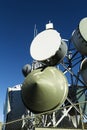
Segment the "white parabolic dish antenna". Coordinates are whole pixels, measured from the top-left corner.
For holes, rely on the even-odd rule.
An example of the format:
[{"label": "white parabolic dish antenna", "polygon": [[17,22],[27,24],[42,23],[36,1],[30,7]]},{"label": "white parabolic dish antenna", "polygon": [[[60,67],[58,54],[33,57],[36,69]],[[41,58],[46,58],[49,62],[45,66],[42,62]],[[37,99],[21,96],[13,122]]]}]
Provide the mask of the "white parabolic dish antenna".
[{"label": "white parabolic dish antenna", "polygon": [[79,30],[84,40],[87,42],[87,27],[86,29],[87,25],[87,18],[85,18],[81,20],[79,24]]},{"label": "white parabolic dish antenna", "polygon": [[33,59],[37,60],[38,61],[42,61],[47,59],[54,55],[55,55],[55,54],[58,50],[60,46],[61,42],[61,38],[60,35],[56,30],[52,29],[48,29],[48,30],[43,31],[36,36],[32,42],[30,48],[30,53]]},{"label": "white parabolic dish antenna", "polygon": [[80,22],[78,27],[77,28],[72,34],[72,41],[76,48],[81,54],[86,55],[87,55],[87,18],[83,18]]}]

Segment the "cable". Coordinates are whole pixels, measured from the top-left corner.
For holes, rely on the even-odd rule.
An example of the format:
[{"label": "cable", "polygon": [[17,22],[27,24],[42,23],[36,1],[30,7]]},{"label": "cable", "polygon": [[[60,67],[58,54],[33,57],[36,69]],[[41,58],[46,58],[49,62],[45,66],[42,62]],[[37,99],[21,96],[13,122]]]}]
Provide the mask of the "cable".
[{"label": "cable", "polygon": [[[4,124],[5,125],[7,125],[18,122],[26,119],[35,118],[35,115],[34,117],[32,116],[28,116],[24,118],[22,118],[15,120],[5,123],[6,122],[2,123],[1,121],[3,127]],[[67,108],[73,106],[71,107],[76,106],[82,104],[87,103],[87,101],[83,101],[78,103],[72,103],[74,104],[72,105],[73,104],[69,105],[62,107],[61,107],[57,110],[63,110],[61,109]],[[37,114],[37,117],[43,115],[45,114]],[[47,114],[51,113],[52,112],[48,112]]]}]

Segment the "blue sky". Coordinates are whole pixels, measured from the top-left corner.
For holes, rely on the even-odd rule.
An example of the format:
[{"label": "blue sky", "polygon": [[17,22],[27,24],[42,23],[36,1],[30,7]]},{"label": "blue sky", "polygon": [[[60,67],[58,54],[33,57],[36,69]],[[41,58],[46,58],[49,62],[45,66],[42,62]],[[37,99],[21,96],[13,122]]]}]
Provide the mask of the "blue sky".
[{"label": "blue sky", "polygon": [[54,28],[59,32],[60,32],[61,37],[64,38],[69,39],[73,30],[76,28],[79,22],[82,18],[87,17],[87,0],[37,0],[0,0],[0,121],[3,121],[3,104],[4,104],[7,87],[12,87],[23,82],[24,78],[21,71],[22,67],[27,63],[32,63],[32,59],[30,55],[29,48],[34,36],[34,26],[36,23],[38,31],[38,32],[43,31],[45,28],[45,23],[46,25],[50,19],[54,24]]}]

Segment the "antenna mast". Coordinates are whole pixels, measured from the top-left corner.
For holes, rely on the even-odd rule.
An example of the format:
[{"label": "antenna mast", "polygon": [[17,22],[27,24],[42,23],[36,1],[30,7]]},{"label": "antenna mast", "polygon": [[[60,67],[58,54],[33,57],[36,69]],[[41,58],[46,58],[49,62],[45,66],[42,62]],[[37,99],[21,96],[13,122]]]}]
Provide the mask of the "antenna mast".
[{"label": "antenna mast", "polygon": [[34,38],[35,38],[37,34],[37,30],[36,25],[35,23],[34,30]]}]

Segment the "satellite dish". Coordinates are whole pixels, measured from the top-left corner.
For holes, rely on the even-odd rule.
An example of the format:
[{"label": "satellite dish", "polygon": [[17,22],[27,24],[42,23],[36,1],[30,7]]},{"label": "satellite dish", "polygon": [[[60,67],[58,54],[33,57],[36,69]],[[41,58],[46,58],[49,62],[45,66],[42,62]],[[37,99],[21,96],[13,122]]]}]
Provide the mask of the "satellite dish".
[{"label": "satellite dish", "polygon": [[75,46],[78,51],[83,55],[87,55],[87,28],[86,30],[87,26],[87,18],[85,18],[81,20],[78,27],[77,28],[72,34],[72,36],[71,40]]},{"label": "satellite dish", "polygon": [[37,60],[38,61],[42,61],[42,62],[49,59],[50,58],[55,55],[57,51],[58,51],[61,44],[61,39],[60,35],[56,30],[52,29],[48,29],[44,31],[43,31],[36,36],[32,42],[30,48],[30,53],[33,59]]},{"label": "satellite dish", "polygon": [[46,67],[44,70],[40,69],[33,70],[26,78],[22,86],[22,98],[25,105],[31,112],[39,114],[40,113],[45,113],[51,111],[49,112],[53,111],[53,110],[58,108],[66,99],[68,92],[68,85],[66,77],[65,77],[61,71],[54,67]]},{"label": "satellite dish", "polygon": [[29,64],[28,64],[24,65],[24,67],[22,68],[22,72],[25,77],[31,72],[31,65]]},{"label": "satellite dish", "polygon": [[87,58],[86,58],[81,62],[80,71],[81,75],[84,82],[87,84]]}]

